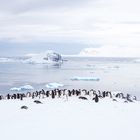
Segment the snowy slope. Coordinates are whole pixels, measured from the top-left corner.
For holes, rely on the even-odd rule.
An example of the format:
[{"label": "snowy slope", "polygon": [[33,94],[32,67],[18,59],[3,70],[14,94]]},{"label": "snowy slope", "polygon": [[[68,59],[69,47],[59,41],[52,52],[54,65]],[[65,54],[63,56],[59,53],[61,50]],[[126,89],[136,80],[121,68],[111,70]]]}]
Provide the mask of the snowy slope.
[{"label": "snowy slope", "polygon": [[[0,108],[1,112],[0,119],[1,125],[0,123],[1,140],[61,140],[130,140],[134,139],[135,140],[139,140],[140,138],[139,132],[140,128],[140,109],[139,111],[140,106],[140,102],[132,103],[128,103],[114,102],[109,99],[104,99],[97,103],[90,101],[86,101],[80,100],[74,97],[67,101],[64,99],[41,99],[42,104],[35,104],[32,99],[26,99],[23,101],[14,100],[6,101],[7,100],[0,101]],[[22,110],[19,108],[23,105],[29,106],[29,110]]]}]

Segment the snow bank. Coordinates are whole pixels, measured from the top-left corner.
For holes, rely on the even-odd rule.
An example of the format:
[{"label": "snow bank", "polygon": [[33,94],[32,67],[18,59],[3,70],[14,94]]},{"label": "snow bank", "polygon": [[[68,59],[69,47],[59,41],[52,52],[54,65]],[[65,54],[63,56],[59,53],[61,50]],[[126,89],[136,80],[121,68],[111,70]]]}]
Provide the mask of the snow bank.
[{"label": "snow bank", "polygon": [[45,86],[48,88],[53,89],[61,87],[65,86],[64,85],[59,83],[50,83]]},{"label": "snow bank", "polygon": [[80,81],[78,80],[87,81],[97,81],[101,80],[97,77],[87,77],[75,76],[76,77],[72,77],[71,80],[73,80]]},{"label": "snow bank", "polygon": [[[35,100],[27,99],[22,101],[16,100],[9,100],[11,101],[6,100],[0,101],[0,108],[1,112],[0,119],[1,125],[0,123],[1,140],[48,140],[46,139],[53,140],[113,140],[139,140],[140,138],[139,132],[140,128],[140,102],[132,103],[123,103],[110,101],[109,99],[103,100],[98,103],[91,101],[85,101],[73,98],[71,98],[67,101],[56,99],[52,100],[48,99],[39,99],[44,104],[35,104],[33,101]],[[28,106],[28,110],[21,109],[19,108],[24,105]]]},{"label": "snow bank", "polygon": [[35,89],[30,85],[25,85],[23,86],[10,88],[12,89],[9,90],[14,91],[20,91],[31,90]]}]

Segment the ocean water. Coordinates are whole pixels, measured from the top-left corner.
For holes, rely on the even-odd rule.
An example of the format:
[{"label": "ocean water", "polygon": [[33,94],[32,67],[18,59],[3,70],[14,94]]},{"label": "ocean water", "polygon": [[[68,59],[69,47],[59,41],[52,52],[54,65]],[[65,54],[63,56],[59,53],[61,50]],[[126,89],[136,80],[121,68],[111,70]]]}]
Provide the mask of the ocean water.
[{"label": "ocean water", "polygon": [[[63,64],[59,65],[37,64],[32,64],[17,62],[1,62],[0,65],[0,94],[14,93],[13,92],[15,91],[10,91],[10,88],[22,86],[28,84],[33,86],[35,91],[36,90],[43,89],[47,90],[46,84],[54,82],[64,84],[64,85],[65,86],[60,88],[70,89],[74,89],[72,88],[79,89],[88,89],[103,90],[116,91],[120,91],[126,94],[129,93],[137,96],[140,97],[140,62],[135,62],[135,58],[103,58],[69,57],[65,57],[64,60]],[[71,78],[76,76],[83,77],[96,77],[100,79],[97,81],[75,81],[71,80]],[[24,92],[28,92],[26,91],[21,91]]]}]

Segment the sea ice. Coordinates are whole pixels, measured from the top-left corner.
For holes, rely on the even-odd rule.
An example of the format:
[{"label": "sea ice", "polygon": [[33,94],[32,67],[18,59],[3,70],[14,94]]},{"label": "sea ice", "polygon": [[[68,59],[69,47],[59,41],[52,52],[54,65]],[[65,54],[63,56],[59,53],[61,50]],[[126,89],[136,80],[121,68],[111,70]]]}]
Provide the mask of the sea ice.
[{"label": "sea ice", "polygon": [[23,90],[33,90],[34,88],[30,85],[25,85],[20,87],[22,91]]},{"label": "sea ice", "polygon": [[10,88],[12,89],[9,90],[14,91],[20,91],[29,90],[33,90],[34,88],[30,85],[25,85],[23,86]]},{"label": "sea ice", "polygon": [[14,87],[9,89],[12,91],[20,91],[22,89],[20,88]]},{"label": "sea ice", "polygon": [[76,77],[72,77],[71,80],[76,80],[74,81],[78,80],[77,81],[79,80],[86,81],[97,81],[101,80],[97,77],[86,77],[74,76]]},{"label": "sea ice", "polygon": [[50,83],[45,86],[48,88],[53,89],[61,87],[65,86],[64,85],[59,83]]}]

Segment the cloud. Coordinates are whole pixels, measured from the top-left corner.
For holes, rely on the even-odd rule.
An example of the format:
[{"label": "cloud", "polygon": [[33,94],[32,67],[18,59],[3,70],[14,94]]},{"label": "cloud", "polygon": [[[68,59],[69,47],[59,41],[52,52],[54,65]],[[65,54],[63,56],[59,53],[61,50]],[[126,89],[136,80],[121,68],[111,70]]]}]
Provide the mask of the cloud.
[{"label": "cloud", "polygon": [[53,9],[66,8],[78,6],[84,5],[91,1],[97,1],[95,0],[86,0],[88,1],[82,0],[19,0],[21,1],[17,0],[11,0],[13,1],[8,0],[2,1],[4,0],[0,0],[0,11],[2,11],[12,13],[20,13],[34,10],[49,9],[49,10]]},{"label": "cloud", "polygon": [[140,1],[138,0],[106,0],[108,1],[102,0],[43,0],[12,0],[14,1],[6,0],[4,1],[0,0],[0,40],[6,40],[10,42],[21,42],[25,43],[32,42],[76,42],[93,46],[97,45],[100,46],[114,46],[122,48],[129,48],[133,47],[136,52],[138,47],[139,49],[140,43],[139,39],[140,37],[140,19],[138,18],[140,15],[140,7],[139,9]]}]

